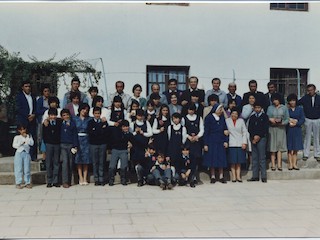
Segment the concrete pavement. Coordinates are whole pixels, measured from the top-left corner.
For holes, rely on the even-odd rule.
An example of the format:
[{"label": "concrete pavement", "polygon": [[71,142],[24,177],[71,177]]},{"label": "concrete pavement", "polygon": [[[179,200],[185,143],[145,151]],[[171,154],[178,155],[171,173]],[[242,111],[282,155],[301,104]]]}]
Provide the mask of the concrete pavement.
[{"label": "concrete pavement", "polygon": [[25,189],[19,190],[12,186],[0,186],[0,238],[99,238],[174,237],[320,237],[319,221],[320,217],[320,180],[271,180],[266,184],[255,182],[233,183],[229,182],[225,184],[217,183],[213,185],[206,182],[193,189],[189,187],[176,187],[172,190],[161,191],[159,187],[153,186],[145,186],[139,189],[134,183],[127,186],[120,185],[100,187],[91,185],[87,186],[75,185],[68,189],[58,188],[47,189],[45,185],[36,186],[32,189]]}]

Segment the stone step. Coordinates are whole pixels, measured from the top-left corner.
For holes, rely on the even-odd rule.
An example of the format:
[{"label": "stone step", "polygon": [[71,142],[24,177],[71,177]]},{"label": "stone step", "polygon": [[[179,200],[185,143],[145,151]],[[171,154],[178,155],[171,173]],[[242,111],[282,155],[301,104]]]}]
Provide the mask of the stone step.
[{"label": "stone step", "polygon": [[[15,185],[15,178],[14,173],[6,172],[1,172],[0,175],[0,185]],[[46,172],[31,172],[31,182],[36,185],[45,184],[46,182]]]}]

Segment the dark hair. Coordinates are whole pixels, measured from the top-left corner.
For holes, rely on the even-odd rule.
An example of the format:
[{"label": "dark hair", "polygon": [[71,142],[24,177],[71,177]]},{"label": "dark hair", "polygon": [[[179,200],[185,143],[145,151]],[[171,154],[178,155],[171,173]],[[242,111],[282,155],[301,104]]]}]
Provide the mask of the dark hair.
[{"label": "dark hair", "polygon": [[58,112],[56,108],[49,108],[48,111],[48,115],[53,115],[57,116],[58,114]]},{"label": "dark hair", "polygon": [[74,76],[71,81],[71,85],[73,82],[78,82],[80,85],[80,80],[78,76]]},{"label": "dark hair", "polygon": [[191,97],[199,97],[199,91],[192,91],[190,94]]},{"label": "dark hair", "polygon": [[287,96],[287,101],[288,103],[293,100],[297,102],[298,99],[296,94],[292,93]]},{"label": "dark hair", "polygon": [[273,81],[271,81],[267,83],[267,87],[272,86],[270,85],[274,85],[276,88],[276,83]]},{"label": "dark hair", "polygon": [[161,119],[163,115],[162,116],[162,112],[163,108],[167,108],[168,110],[168,116],[170,116],[170,110],[168,105],[164,104],[162,104],[159,111],[159,115],[158,113],[159,117],[157,118]]},{"label": "dark hair", "polygon": [[147,148],[155,150],[155,146],[151,143],[150,145],[149,143]]},{"label": "dark hair", "polygon": [[181,150],[190,150],[190,145],[187,143],[181,145]]},{"label": "dark hair", "polygon": [[74,92],[72,91],[71,90],[69,98],[72,102],[72,98],[73,99],[77,97],[78,97],[80,101],[81,99],[81,95],[79,91]]},{"label": "dark hair", "polygon": [[118,80],[115,84],[116,87],[118,83],[119,85],[119,83],[123,85],[123,89],[125,87],[125,83],[124,82],[119,80],[119,82]]},{"label": "dark hair", "polygon": [[240,109],[238,107],[234,107],[231,109],[231,113],[235,111],[236,113],[237,111],[238,115],[239,117],[241,112]]},{"label": "dark hair", "polygon": [[254,107],[259,106],[259,107],[263,107],[263,105],[261,101],[259,100],[255,101],[255,103],[253,105]]},{"label": "dark hair", "polygon": [[150,96],[150,100],[155,100],[153,99],[158,100],[161,98],[159,94],[157,93],[152,93]]},{"label": "dark hair", "polygon": [[99,111],[100,115],[101,113],[101,108],[99,107],[95,107],[97,106],[93,107],[93,112],[92,113]]},{"label": "dark hair", "polygon": [[176,92],[172,92],[171,94],[170,92],[170,98],[171,100],[172,96],[176,96],[177,99],[178,97],[178,96]]},{"label": "dark hair", "polygon": [[198,77],[194,76],[190,76],[192,77],[189,77],[188,81],[190,82],[191,79],[196,79],[198,84]]},{"label": "dark hair", "polygon": [[92,107],[95,107],[97,103],[97,102],[101,102],[101,100],[103,104],[104,100],[102,96],[98,95],[94,97],[92,103]]},{"label": "dark hair", "polygon": [[215,81],[219,81],[219,84],[221,84],[221,80],[218,78],[213,78],[211,82],[212,83]]},{"label": "dark hair", "polygon": [[71,115],[69,109],[62,109],[60,115],[61,113],[61,118],[62,116],[62,115],[67,113],[67,114]]},{"label": "dark hair", "polygon": [[139,116],[144,116],[144,112],[142,108],[141,110],[140,108],[136,110],[136,115]]},{"label": "dark hair", "polygon": [[134,94],[134,92],[136,88],[140,88],[142,92],[142,88],[140,84],[135,84],[133,87],[132,91]]},{"label": "dark hair", "polygon": [[175,118],[179,118],[181,120],[182,117],[180,113],[175,112],[175,113],[172,114],[172,119]]},{"label": "dark hair", "polygon": [[17,129],[18,131],[23,129],[27,129],[26,125],[22,124],[18,124],[17,127]]},{"label": "dark hair", "polygon": [[130,125],[128,120],[122,120],[120,124],[121,128],[123,126],[129,127],[129,125]]},{"label": "dark hair", "polygon": [[88,91],[90,93],[94,91],[98,93],[98,88],[95,86],[91,86]]},{"label": "dark hair", "polygon": [[165,157],[165,155],[163,153],[159,152],[157,156],[158,157],[166,158]]},{"label": "dark hair", "polygon": [[146,106],[152,105],[150,106],[154,107],[155,105],[153,101],[149,99],[146,104]]},{"label": "dark hair", "polygon": [[196,111],[196,105],[194,103],[190,103],[189,105],[188,103],[187,110],[191,110]]},{"label": "dark hair", "polygon": [[78,115],[80,115],[80,113],[82,110],[87,108],[89,111],[90,108],[88,104],[86,103],[81,103],[79,106],[78,111]]},{"label": "dark hair", "polygon": [[30,84],[31,86],[31,81],[29,80],[25,80],[21,82],[21,88],[26,84]]},{"label": "dark hair", "polygon": [[232,103],[233,102],[237,103],[236,102],[236,100],[231,98],[231,99],[228,100],[228,105]]},{"label": "dark hair", "polygon": [[306,87],[307,89],[311,87],[314,87],[312,88],[316,89],[316,86],[313,84],[308,84]]},{"label": "dark hair", "polygon": [[249,100],[250,96],[253,96],[256,100],[257,98],[257,97],[256,93],[249,92],[248,97]]},{"label": "dark hair", "polygon": [[252,85],[252,83],[257,85],[257,81],[255,80],[250,80],[248,84],[249,87],[251,83]]},{"label": "dark hair", "polygon": [[118,96],[114,96],[113,100],[113,104],[115,102],[119,102],[123,103],[122,98],[121,97],[117,95]]},{"label": "dark hair", "polygon": [[217,101],[215,102],[219,103],[219,98],[216,94],[213,94],[209,95],[207,99],[208,99],[208,103],[210,103],[212,101]]},{"label": "dark hair", "polygon": [[50,86],[49,84],[43,84],[41,87],[41,92],[42,94],[45,89],[49,89],[49,91],[51,91]]},{"label": "dark hair", "polygon": [[54,102],[57,103],[57,107],[59,107],[60,101],[58,98],[59,97],[53,96],[51,97],[49,97],[48,100],[48,105],[49,105]]},{"label": "dark hair", "polygon": [[178,83],[177,79],[171,78],[170,80],[169,78],[168,85],[173,82],[176,84]]},{"label": "dark hair", "polygon": [[138,105],[138,108],[140,108],[140,104],[137,100],[133,99],[132,100],[132,101],[130,105],[130,110],[132,110],[132,106],[133,104]]},{"label": "dark hair", "polygon": [[281,95],[278,93],[273,93],[271,96],[271,101],[273,102],[275,100],[279,100],[277,101],[281,102]]}]

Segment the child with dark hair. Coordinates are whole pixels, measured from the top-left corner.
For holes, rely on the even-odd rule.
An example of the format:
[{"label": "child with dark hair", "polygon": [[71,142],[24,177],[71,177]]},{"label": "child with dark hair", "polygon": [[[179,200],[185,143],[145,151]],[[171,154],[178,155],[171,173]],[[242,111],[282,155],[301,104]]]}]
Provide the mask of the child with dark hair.
[{"label": "child with dark hair", "polygon": [[31,164],[30,147],[33,146],[34,142],[32,136],[27,133],[27,129],[26,127],[22,125],[18,125],[17,130],[19,133],[19,135],[15,136],[13,140],[12,147],[16,149],[15,155],[14,158],[14,168],[15,176],[16,188],[21,189],[23,188],[22,181],[23,175],[24,177],[24,181],[26,189],[27,188],[32,188],[31,181],[31,177],[30,170]]},{"label": "child with dark hair", "polygon": [[44,121],[43,126],[43,138],[46,148],[46,160],[47,182],[47,187],[50,188],[53,186],[60,187],[58,180],[60,164],[60,140],[62,120],[59,118],[57,118],[58,112],[56,108],[50,108],[48,111],[49,118]]},{"label": "child with dark hair", "polygon": [[94,117],[88,123],[87,129],[89,140],[89,149],[90,157],[93,162],[93,172],[94,176],[95,186],[104,186],[106,180],[105,173],[106,153],[106,149],[107,141],[109,130],[108,124],[106,121],[102,121],[101,116],[101,107],[93,107],[93,113]]},{"label": "child with dark hair", "polygon": [[145,119],[149,122],[152,127],[154,123],[155,118],[156,120],[156,115],[155,106],[153,102],[154,101],[149,100],[148,102],[147,100],[146,108],[147,108],[145,112]]},{"label": "child with dark hair", "polygon": [[170,164],[171,163],[165,160],[165,156],[161,153],[159,153],[157,157],[157,161],[156,161],[154,166],[151,168],[151,172],[156,180],[157,184],[159,185],[162,190],[165,190],[166,188],[170,190],[173,188],[172,181],[171,183],[172,173]]},{"label": "child with dark hair", "polygon": [[138,101],[134,100],[132,100],[132,101],[127,114],[127,120],[131,123],[136,121],[136,113],[139,108],[140,110],[140,105]]},{"label": "child with dark hair", "polygon": [[144,185],[144,183],[153,184],[154,184],[154,177],[151,172],[152,167],[154,166],[156,161],[156,157],[155,155],[156,151],[154,146],[153,144],[149,144],[145,152],[145,155],[143,160],[139,161],[137,165],[135,167],[136,172],[138,181],[138,185],[136,186],[140,187]]},{"label": "child with dark hair", "polygon": [[122,120],[119,126],[119,127],[114,128],[114,131],[112,131],[112,135],[113,143],[112,148],[111,159],[109,165],[109,186],[113,186],[114,184],[114,178],[117,165],[119,159],[121,165],[120,170],[121,184],[123,185],[127,185],[127,180],[126,176],[128,165],[128,143],[134,144],[134,138],[133,134],[129,131],[129,122],[126,120]]},{"label": "child with dark hair", "polygon": [[71,92],[69,98],[71,102],[66,105],[65,108],[69,110],[72,117],[77,115],[78,114],[79,104],[81,103],[80,98],[81,100],[81,95],[79,91],[75,91],[77,92]]},{"label": "child with dark hair", "polygon": [[110,111],[108,111],[107,119],[109,126],[113,126],[117,127],[120,125],[121,121],[125,120],[127,115],[127,111],[125,109],[122,100],[123,99],[119,96],[115,96],[112,103]]},{"label": "child with dark hair", "polygon": [[203,118],[204,120],[206,116],[211,112],[212,108],[215,104],[219,103],[219,98],[216,94],[212,94],[208,96],[207,100],[208,102],[208,106],[205,107],[203,111]]},{"label": "child with dark hair", "polygon": [[70,112],[68,109],[64,109],[61,111],[61,115],[63,122],[62,121],[60,140],[60,160],[62,163],[62,179],[63,187],[65,188],[69,188],[71,184],[71,180],[73,167],[73,160],[74,156],[77,152],[78,144],[78,137],[76,124],[74,122],[71,118]]},{"label": "child with dark hair", "polygon": [[190,148],[188,144],[185,144],[181,146],[181,156],[178,162],[177,163],[177,171],[179,174],[180,178],[179,185],[186,185],[188,182],[190,185],[190,187],[195,188],[194,177],[196,169],[196,164],[194,156],[190,151]]}]

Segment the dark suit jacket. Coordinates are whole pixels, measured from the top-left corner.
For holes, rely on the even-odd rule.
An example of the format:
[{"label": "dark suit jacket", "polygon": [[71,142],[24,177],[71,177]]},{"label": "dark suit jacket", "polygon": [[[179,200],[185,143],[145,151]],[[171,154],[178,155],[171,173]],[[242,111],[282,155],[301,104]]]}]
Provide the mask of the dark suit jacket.
[{"label": "dark suit jacket", "polygon": [[[166,96],[167,100],[167,103],[170,104],[171,102],[171,94],[173,93],[169,93],[169,90],[167,90],[162,93]],[[179,104],[180,102],[180,98],[182,94],[182,91],[177,89],[177,92],[174,92],[177,94],[178,102]]]},{"label": "dark suit jacket", "polygon": [[[257,100],[263,105],[262,108],[265,109],[266,109],[267,105],[266,103],[266,99],[264,93],[257,91],[256,96],[256,100]],[[249,95],[252,93],[248,92],[244,94],[242,100],[242,106],[243,106],[249,103],[249,101],[248,103]]]},{"label": "dark suit jacket", "polygon": [[40,96],[36,102],[36,116],[38,123],[41,123],[42,121],[42,117],[44,113],[48,108],[43,107],[43,104],[44,100],[42,95],[41,98]]},{"label": "dark suit jacket", "polygon": [[[188,89],[184,91],[183,92],[180,98],[180,103],[185,100],[188,101],[189,104],[191,100],[191,94],[190,89]],[[198,89],[195,91],[197,91],[199,95],[199,99],[198,102],[200,103],[204,102],[205,95],[205,91],[202,89]]]},{"label": "dark suit jacket", "polygon": [[[269,93],[266,93],[265,96],[266,105],[266,109],[271,105],[272,105],[271,101],[271,97],[269,97]],[[277,92],[277,93],[281,95],[280,103],[283,105],[285,105],[285,101],[284,97],[281,93]]]},{"label": "dark suit jacket", "polygon": [[[16,99],[16,123],[19,124],[23,124],[24,126],[28,126],[30,123],[28,120],[28,118],[30,110],[28,102],[23,92],[21,91],[17,94]],[[36,110],[36,101],[34,96],[32,96],[33,102],[33,109],[32,114],[35,114]],[[34,121],[34,125],[36,123],[35,118],[34,119],[31,123],[33,123]]]}]

